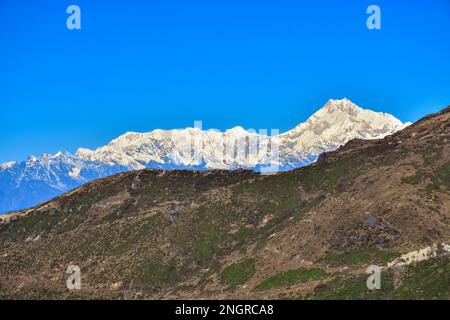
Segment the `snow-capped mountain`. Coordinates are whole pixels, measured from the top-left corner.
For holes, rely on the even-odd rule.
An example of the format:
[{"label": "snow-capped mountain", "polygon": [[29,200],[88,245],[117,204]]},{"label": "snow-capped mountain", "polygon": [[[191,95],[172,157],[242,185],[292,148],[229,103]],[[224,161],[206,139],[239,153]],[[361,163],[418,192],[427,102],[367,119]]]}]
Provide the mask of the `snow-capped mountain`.
[{"label": "snow-capped mountain", "polygon": [[[153,168],[214,169],[251,168],[258,164],[262,157],[256,152],[248,152],[248,146],[252,140],[262,150],[270,141],[269,136],[248,132],[239,126],[224,132],[212,130],[203,131],[198,128],[190,128],[179,130],[157,130],[147,133],[127,133],[112,141],[108,144],[93,151],[88,149],[80,148],[75,155],[83,160],[96,161],[112,165],[121,165],[134,169]],[[237,145],[243,145],[242,152],[236,152]]]},{"label": "snow-capped mountain", "polygon": [[[313,162],[322,152],[333,150],[354,138],[369,139],[377,139],[393,133],[403,128],[405,124],[391,115],[362,109],[347,99],[340,100],[330,100],[304,123],[283,134],[272,136],[249,132],[240,127],[235,128],[222,132],[211,130],[203,131],[198,128],[190,128],[179,130],[156,130],[146,133],[127,133],[112,141],[108,144],[95,150],[80,148],[75,155],[81,159],[128,167],[132,169],[152,168],[156,167],[165,168],[187,168],[220,169],[251,168],[264,164],[270,160],[275,163],[283,170],[295,168]],[[279,147],[279,155],[271,159],[269,150],[271,145]],[[249,150],[253,142],[254,147],[253,152]],[[193,151],[197,151],[199,155],[195,156]],[[238,145],[242,146],[238,152]]]},{"label": "snow-capped mountain", "polygon": [[280,135],[274,138],[280,146],[280,166],[286,169],[290,169],[308,164],[316,160],[321,153],[334,150],[353,139],[379,139],[396,132],[411,124],[402,122],[390,114],[360,108],[348,99],[338,100],[331,99],[320,109],[316,112],[305,122],[300,124],[291,130]]},{"label": "snow-capped mountain", "polygon": [[38,158],[31,155],[25,162],[4,164],[0,166],[0,213],[7,211],[20,209],[32,206],[61,194],[78,186],[88,181],[114,174],[129,169],[121,166],[112,166],[97,162],[82,160],[66,152],[59,152],[53,155],[45,154]]},{"label": "snow-capped mountain", "polygon": [[38,158],[32,156],[22,163],[10,162],[0,165],[0,213],[32,206],[76,187],[88,181],[123,171],[147,168],[170,169],[230,169],[243,168],[261,170],[268,166],[275,170],[286,170],[306,165],[316,160],[321,153],[336,149],[353,138],[370,139],[381,138],[402,129],[407,125],[391,115],[362,109],[347,99],[329,101],[306,121],[288,132],[276,135],[269,135],[264,132],[256,132],[238,127],[223,132],[193,128],[170,130],[156,130],[146,133],[129,132],[113,140],[106,145],[95,150],[81,148],[73,155],[67,152],[59,152],[54,155],[45,154]]}]

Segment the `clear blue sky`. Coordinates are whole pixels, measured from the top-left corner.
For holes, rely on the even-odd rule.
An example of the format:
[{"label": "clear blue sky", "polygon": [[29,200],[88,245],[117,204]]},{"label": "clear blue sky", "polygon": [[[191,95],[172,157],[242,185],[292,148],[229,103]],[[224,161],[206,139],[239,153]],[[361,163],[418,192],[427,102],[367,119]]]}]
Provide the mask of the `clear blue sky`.
[{"label": "clear blue sky", "polygon": [[[351,1],[249,0],[150,0],[146,1],[52,0],[1,0],[0,8],[0,162],[25,159],[28,155],[61,150],[75,151],[79,146],[95,148],[127,131],[145,131],[192,126],[195,120],[202,120],[205,128],[227,129],[237,125],[253,129],[276,128],[285,131],[303,121],[330,98],[349,98],[361,106],[391,113],[404,121],[411,121],[450,104],[450,0],[355,0]],[[366,8],[371,4],[380,5],[382,15],[382,30],[371,31],[366,28]],[[66,7],[71,4],[79,5],[82,12],[82,29],[71,31],[66,28]]]}]

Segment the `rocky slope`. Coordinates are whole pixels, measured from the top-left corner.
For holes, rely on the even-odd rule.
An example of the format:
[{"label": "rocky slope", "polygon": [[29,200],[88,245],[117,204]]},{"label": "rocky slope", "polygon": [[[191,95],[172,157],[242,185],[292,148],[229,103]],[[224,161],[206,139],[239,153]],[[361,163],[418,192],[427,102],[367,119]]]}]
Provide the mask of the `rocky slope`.
[{"label": "rocky slope", "polygon": [[245,168],[260,171],[271,165],[271,170],[286,170],[295,168],[314,162],[322,152],[333,150],[354,138],[369,139],[380,138],[397,131],[407,125],[390,115],[362,109],[347,99],[331,100],[304,123],[285,133],[273,137],[259,133],[248,131],[238,127],[222,132],[211,130],[203,131],[199,128],[189,128],[181,130],[157,130],[147,133],[126,133],[106,145],[95,150],[80,148],[75,155],[65,152],[60,152],[54,155],[45,154],[39,158],[31,157],[25,162],[17,163],[11,162],[0,165],[0,214],[12,210],[22,209],[40,203],[89,181],[124,171],[147,168],[154,169],[196,169],[200,170]]},{"label": "rocky slope", "polygon": [[[352,140],[334,152],[323,153],[315,164],[265,177],[253,171],[179,171],[143,170],[122,173],[91,182],[34,208],[2,217],[0,231],[0,298],[105,298],[131,299],[210,298],[371,299],[450,299],[450,293],[450,211],[450,106],[437,114],[431,115],[392,135],[378,140]],[[66,268],[72,264],[79,265],[82,273],[82,289],[69,291],[65,286],[67,277]],[[377,265],[382,268],[381,290],[369,291],[366,287],[368,265]]]}]

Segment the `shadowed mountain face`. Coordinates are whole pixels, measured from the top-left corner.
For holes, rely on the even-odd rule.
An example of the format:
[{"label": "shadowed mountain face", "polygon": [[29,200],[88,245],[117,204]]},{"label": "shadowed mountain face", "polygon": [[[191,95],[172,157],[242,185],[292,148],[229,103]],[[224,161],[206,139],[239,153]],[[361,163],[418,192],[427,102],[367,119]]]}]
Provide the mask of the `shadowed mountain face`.
[{"label": "shadowed mountain face", "polygon": [[[353,140],[334,152],[322,154],[316,164],[270,176],[262,176],[252,171],[174,171],[144,170],[122,173],[89,183],[34,208],[1,217],[0,234],[0,298],[240,298],[361,299],[450,298],[450,246],[450,107],[439,113],[429,116],[395,134],[379,140]],[[382,270],[381,290],[369,291],[366,286],[368,265],[378,265]],[[77,265],[81,268],[82,289],[69,291],[66,287],[68,265]]]}]

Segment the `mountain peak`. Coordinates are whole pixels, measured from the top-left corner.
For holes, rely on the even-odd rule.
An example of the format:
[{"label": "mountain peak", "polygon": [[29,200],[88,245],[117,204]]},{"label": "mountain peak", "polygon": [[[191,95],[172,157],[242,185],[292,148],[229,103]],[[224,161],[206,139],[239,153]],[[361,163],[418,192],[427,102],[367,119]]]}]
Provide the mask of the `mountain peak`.
[{"label": "mountain peak", "polygon": [[27,158],[26,162],[29,163],[33,163],[37,161],[38,159],[36,156],[32,155],[31,155]]},{"label": "mountain peak", "polygon": [[0,163],[0,168],[4,169],[8,169],[13,167],[16,163],[15,161],[10,161],[12,162],[8,162],[1,164]]},{"label": "mountain peak", "polygon": [[357,106],[357,105],[347,98],[342,98],[344,99],[330,99],[323,107],[323,109],[329,112],[332,112],[340,110],[342,111],[353,112],[361,109],[361,108]]},{"label": "mountain peak", "polygon": [[75,154],[76,157],[82,158],[87,156],[93,153],[94,151],[90,149],[81,147],[79,148],[78,148]]},{"label": "mountain peak", "polygon": [[239,126],[236,126],[232,128],[225,131],[227,132],[224,133],[229,134],[248,134],[248,133],[243,127]]}]

